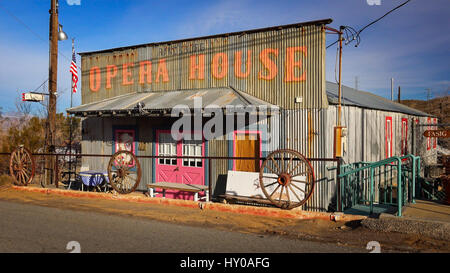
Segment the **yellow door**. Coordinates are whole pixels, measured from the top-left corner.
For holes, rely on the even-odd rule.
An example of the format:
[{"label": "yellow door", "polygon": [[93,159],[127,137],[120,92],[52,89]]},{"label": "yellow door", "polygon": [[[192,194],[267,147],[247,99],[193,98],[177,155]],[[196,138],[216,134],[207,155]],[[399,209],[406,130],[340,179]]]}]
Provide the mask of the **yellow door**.
[{"label": "yellow door", "polygon": [[[260,140],[257,134],[243,133],[241,134],[236,134],[235,147],[235,157],[260,157]],[[253,160],[236,160],[235,171],[255,172],[259,172],[260,168],[259,162],[258,158]]]}]

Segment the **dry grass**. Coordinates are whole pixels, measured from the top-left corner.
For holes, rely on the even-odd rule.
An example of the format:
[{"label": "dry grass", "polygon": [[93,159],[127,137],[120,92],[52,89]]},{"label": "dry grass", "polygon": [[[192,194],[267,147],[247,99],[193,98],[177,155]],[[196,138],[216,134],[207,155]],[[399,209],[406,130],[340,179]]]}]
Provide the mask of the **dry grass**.
[{"label": "dry grass", "polygon": [[0,187],[3,186],[9,186],[13,184],[13,178],[9,175],[5,174],[1,174],[3,175],[0,175]]}]

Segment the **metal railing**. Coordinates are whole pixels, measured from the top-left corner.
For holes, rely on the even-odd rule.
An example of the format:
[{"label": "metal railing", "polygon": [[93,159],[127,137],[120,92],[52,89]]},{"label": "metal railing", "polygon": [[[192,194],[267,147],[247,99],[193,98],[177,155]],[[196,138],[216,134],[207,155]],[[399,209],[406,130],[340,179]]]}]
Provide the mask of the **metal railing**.
[{"label": "metal railing", "polygon": [[420,157],[409,154],[401,157],[396,156],[376,162],[358,162],[341,166],[341,170],[339,175],[341,184],[341,191],[337,193],[341,195],[341,208],[345,209],[357,205],[364,205],[369,206],[370,215],[373,213],[375,204],[397,206],[397,215],[402,217],[402,208],[406,202],[415,203],[416,186],[416,182],[420,169]]},{"label": "metal railing", "polygon": [[[261,162],[267,159],[265,156],[259,157],[212,156],[179,156],[157,155],[139,155],[135,156],[140,160],[143,159],[155,159],[155,160],[163,158],[168,159],[197,159],[204,160],[205,168],[208,168],[207,176],[204,180],[208,181],[209,191],[209,200],[213,200],[213,184],[212,182],[215,178],[212,171],[214,164],[225,161],[233,160],[258,160]],[[58,188],[59,186],[58,173],[63,170],[61,163],[69,155],[62,153],[31,153],[36,160],[36,173],[41,181],[41,177],[46,169],[42,167],[46,160],[52,157],[56,157],[55,163],[57,163],[53,170],[47,170],[51,172],[51,177],[50,181],[45,181],[45,183],[40,182],[41,186],[45,187],[51,184]],[[336,186],[339,191],[340,186],[338,174],[341,167],[339,158],[308,158],[315,172],[319,172],[318,164],[327,162],[337,164],[334,168],[336,171]],[[87,154],[79,153],[70,155],[77,158],[75,165],[81,165],[81,158],[89,157],[100,158],[109,158],[112,156],[108,154]],[[2,152],[0,156],[6,157],[10,156],[10,152]],[[340,204],[340,196],[338,196],[337,204]],[[4,172],[9,174],[9,169]],[[322,198],[320,195],[316,198]],[[144,167],[146,166],[142,165],[140,166]],[[306,206],[310,206],[307,203]],[[54,170],[55,174],[52,173]]]}]

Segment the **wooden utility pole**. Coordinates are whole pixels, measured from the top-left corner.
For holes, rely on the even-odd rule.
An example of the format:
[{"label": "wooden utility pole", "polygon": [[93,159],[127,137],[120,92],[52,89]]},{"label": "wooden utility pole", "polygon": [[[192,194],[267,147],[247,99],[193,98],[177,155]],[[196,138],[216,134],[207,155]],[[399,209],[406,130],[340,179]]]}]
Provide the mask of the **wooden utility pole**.
[{"label": "wooden utility pole", "polygon": [[[47,137],[46,141],[47,153],[55,153],[56,124],[56,103],[57,81],[58,46],[58,29],[59,25],[58,18],[58,0],[51,0],[51,9],[49,10],[50,16],[49,43],[50,48],[49,59],[49,90],[48,113],[48,123],[46,137]],[[47,158],[46,163],[47,174],[46,177],[46,182],[52,183],[56,182],[56,175],[55,170],[56,158],[52,156]]]},{"label": "wooden utility pole", "polygon": [[341,126],[341,89],[342,83],[341,85],[342,73],[341,74],[342,66],[342,35],[343,27],[341,26],[338,34],[339,36],[339,75],[338,94],[338,117],[337,126]]},{"label": "wooden utility pole", "polygon": [[398,86],[398,103],[401,103],[401,88],[402,87]]}]

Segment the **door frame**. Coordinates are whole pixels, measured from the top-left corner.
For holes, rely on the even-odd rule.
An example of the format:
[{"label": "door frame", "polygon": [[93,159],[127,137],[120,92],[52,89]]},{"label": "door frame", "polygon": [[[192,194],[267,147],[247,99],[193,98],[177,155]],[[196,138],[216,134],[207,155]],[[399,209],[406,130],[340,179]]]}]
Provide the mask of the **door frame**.
[{"label": "door frame", "polygon": [[[233,154],[232,152],[233,157],[236,157],[236,135],[239,134],[254,134],[258,135],[259,143],[259,153],[261,158],[262,156],[262,132],[259,130],[237,130],[233,131]],[[236,161],[234,158],[232,164],[232,169],[233,171],[236,170]],[[261,168],[262,161],[263,160],[260,160],[259,165]]]},{"label": "door frame", "polygon": [[[392,117],[390,116],[386,116],[385,119],[385,157],[388,158],[393,156],[392,152],[393,148],[393,130]],[[388,149],[388,122],[389,120],[390,128],[390,132],[389,143],[390,143],[389,152]],[[388,156],[389,155],[391,156]]]},{"label": "door frame", "polygon": [[[402,156],[407,154],[409,149],[408,148],[408,119],[406,118],[401,118],[401,137],[400,146],[401,154]],[[404,128],[403,125],[405,122],[405,130],[402,128]]]},{"label": "door frame", "polygon": [[[156,156],[159,154],[159,133],[171,133],[171,129],[166,127],[167,128],[154,128],[154,132],[153,151],[153,155]],[[209,177],[208,175],[209,171],[208,164],[206,164],[206,159],[202,159],[202,163],[203,175],[204,185],[209,185]],[[156,167],[158,163],[158,158],[154,157],[152,161],[152,165],[153,169],[152,174],[152,183],[156,183],[156,174],[157,172]],[[204,137],[203,133],[201,130],[202,138],[202,152],[203,156],[207,156],[208,150],[208,141]],[[182,139],[177,141],[177,156],[182,156]],[[187,167],[182,166],[182,158],[177,158],[177,166],[185,168]],[[186,132],[199,132],[197,131],[189,130]],[[181,145],[180,150],[178,146],[178,145]],[[199,168],[198,166],[194,168]]]}]

